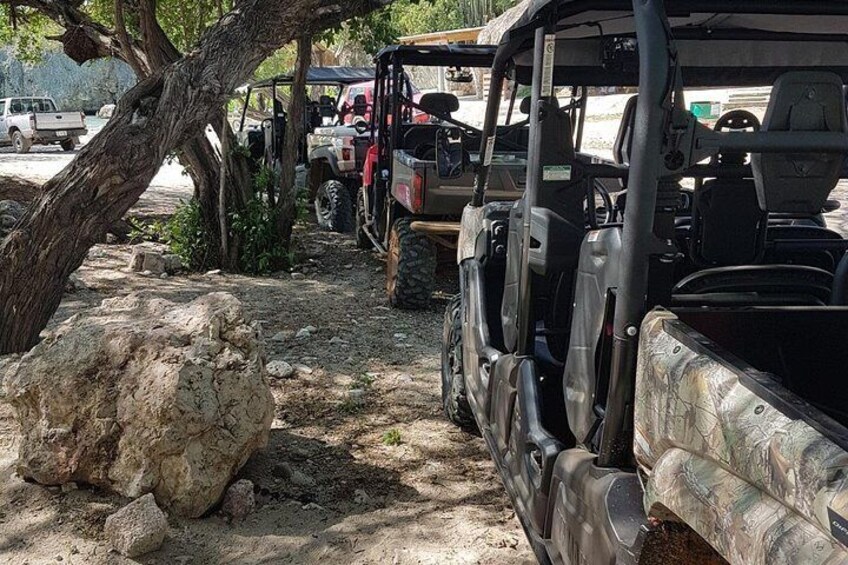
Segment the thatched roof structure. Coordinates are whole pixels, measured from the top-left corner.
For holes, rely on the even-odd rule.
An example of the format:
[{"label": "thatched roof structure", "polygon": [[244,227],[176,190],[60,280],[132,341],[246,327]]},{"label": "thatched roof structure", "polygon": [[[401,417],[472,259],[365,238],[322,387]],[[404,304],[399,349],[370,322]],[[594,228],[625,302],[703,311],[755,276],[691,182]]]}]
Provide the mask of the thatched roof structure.
[{"label": "thatched roof structure", "polygon": [[498,17],[490,21],[480,32],[477,39],[477,44],[495,45],[499,44],[504,33],[514,25],[528,9],[533,0],[523,0],[515,6],[511,8]]}]

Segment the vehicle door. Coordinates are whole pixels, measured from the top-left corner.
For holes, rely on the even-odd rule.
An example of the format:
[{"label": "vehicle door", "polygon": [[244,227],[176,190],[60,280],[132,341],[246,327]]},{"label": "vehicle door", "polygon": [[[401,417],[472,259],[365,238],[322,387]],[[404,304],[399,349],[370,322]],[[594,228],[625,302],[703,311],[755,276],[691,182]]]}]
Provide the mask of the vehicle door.
[{"label": "vehicle door", "polygon": [[6,112],[7,100],[0,100],[0,141],[8,141],[8,125],[6,119]]}]

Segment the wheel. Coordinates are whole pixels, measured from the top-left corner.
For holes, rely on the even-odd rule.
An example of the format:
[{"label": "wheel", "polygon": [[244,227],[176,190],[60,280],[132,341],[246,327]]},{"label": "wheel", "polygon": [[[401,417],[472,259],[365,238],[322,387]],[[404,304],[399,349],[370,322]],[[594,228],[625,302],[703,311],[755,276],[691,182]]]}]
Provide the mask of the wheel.
[{"label": "wheel", "polygon": [[364,196],[365,187],[360,187],[357,192],[356,207],[355,229],[356,243],[357,248],[365,250],[373,249],[373,245],[370,239],[366,234],[365,229],[366,220],[365,215],[365,194]]},{"label": "wheel", "polygon": [[74,150],[76,146],[75,140],[73,139],[67,139],[60,142],[60,146],[64,151],[69,152]]},{"label": "wheel", "polygon": [[26,138],[20,131],[15,131],[12,136],[13,146],[16,152],[20,154],[24,154],[29,152],[31,148],[31,141]]},{"label": "wheel", "polygon": [[321,228],[330,231],[345,233],[352,231],[354,227],[352,206],[350,192],[347,186],[338,180],[330,180],[325,182],[318,187],[315,199],[315,210],[318,223]]},{"label": "wheel", "polygon": [[442,394],[443,408],[447,419],[464,431],[470,433],[479,434],[475,419],[466,394],[463,369],[461,295],[455,295],[449,302],[447,306],[444,319],[441,358]]},{"label": "wheel", "polygon": [[390,234],[387,262],[387,291],[391,305],[403,309],[423,309],[428,306],[435,286],[435,274],[437,259],[435,244],[424,235],[414,232],[411,228],[412,219],[407,217],[396,220],[392,226]]}]

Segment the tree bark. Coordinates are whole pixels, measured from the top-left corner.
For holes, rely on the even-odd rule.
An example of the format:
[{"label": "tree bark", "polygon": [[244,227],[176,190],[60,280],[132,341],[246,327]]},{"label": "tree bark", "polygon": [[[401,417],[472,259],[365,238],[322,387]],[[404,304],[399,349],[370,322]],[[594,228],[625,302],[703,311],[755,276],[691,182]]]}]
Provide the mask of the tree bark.
[{"label": "tree bark", "polygon": [[282,165],[280,179],[280,196],[276,206],[276,216],[279,234],[282,242],[288,248],[296,219],[297,191],[295,184],[297,159],[301,139],[303,135],[306,85],[307,72],[311,64],[312,52],[312,37],[308,35],[297,38],[297,55],[288,110],[288,117],[285,135],[285,142],[282,155]]},{"label": "tree bark", "polygon": [[224,105],[230,94],[274,51],[299,36],[314,33],[387,4],[391,0],[350,0],[343,5],[331,0],[244,0],[207,31],[195,50],[143,80],[119,101],[115,114],[99,134],[80,150],[75,159],[45,186],[42,194],[30,207],[20,225],[0,245],[0,354],[24,351],[32,347],[59,304],[67,277],[80,266],[90,248],[105,232],[110,224],[122,217],[146,189],[167,154],[194,138]]}]

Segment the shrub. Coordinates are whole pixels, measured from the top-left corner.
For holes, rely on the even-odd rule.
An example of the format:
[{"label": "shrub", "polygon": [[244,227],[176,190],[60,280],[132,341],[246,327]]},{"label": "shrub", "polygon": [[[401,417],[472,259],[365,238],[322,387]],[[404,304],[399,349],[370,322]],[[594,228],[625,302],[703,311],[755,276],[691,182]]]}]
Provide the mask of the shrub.
[{"label": "shrub", "polygon": [[396,429],[392,428],[386,432],[382,436],[382,444],[389,446],[399,446],[402,442],[402,437],[400,431]]},{"label": "shrub", "polygon": [[203,270],[210,266],[209,262],[213,255],[209,240],[206,236],[203,225],[199,203],[196,199],[192,199],[187,202],[182,202],[176,209],[174,214],[164,227],[164,238],[173,253],[179,256],[184,267],[191,270]]},{"label": "shrub", "polygon": [[263,274],[287,267],[290,257],[278,232],[277,210],[269,205],[261,194],[256,194],[247,204],[244,210],[239,213],[235,213],[230,216],[230,226],[234,239],[238,239],[240,246],[240,267],[243,272],[251,274]]}]

